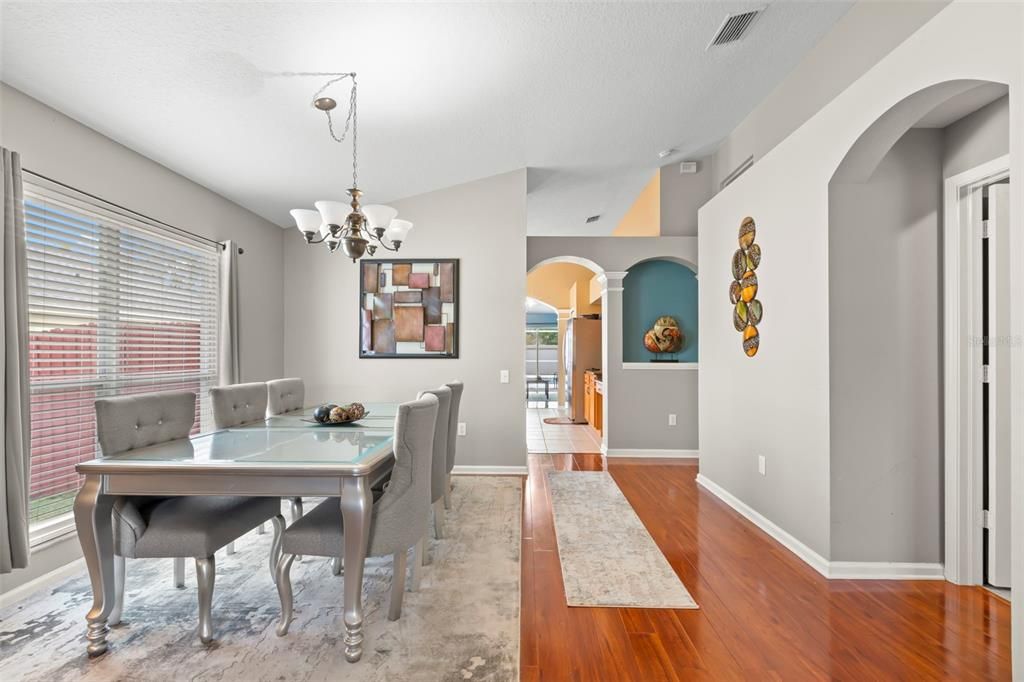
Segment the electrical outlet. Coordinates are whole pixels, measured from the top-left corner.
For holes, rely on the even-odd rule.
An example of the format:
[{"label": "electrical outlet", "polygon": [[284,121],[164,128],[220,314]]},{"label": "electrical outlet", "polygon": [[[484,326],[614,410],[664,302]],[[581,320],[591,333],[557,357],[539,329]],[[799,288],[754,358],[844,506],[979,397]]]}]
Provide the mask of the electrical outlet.
[{"label": "electrical outlet", "polygon": [[467,427],[465,422],[459,422],[457,428],[457,436],[466,436],[467,431]]},{"label": "electrical outlet", "polygon": [[510,380],[509,370],[500,370],[500,383],[504,384],[508,384]]},{"label": "electrical outlet", "polygon": [[669,414],[668,417],[668,425],[671,426],[676,426],[677,424],[677,415],[675,414]]},{"label": "electrical outlet", "polygon": [[762,455],[758,455],[758,470],[761,475],[764,476],[766,471],[766,458]]}]

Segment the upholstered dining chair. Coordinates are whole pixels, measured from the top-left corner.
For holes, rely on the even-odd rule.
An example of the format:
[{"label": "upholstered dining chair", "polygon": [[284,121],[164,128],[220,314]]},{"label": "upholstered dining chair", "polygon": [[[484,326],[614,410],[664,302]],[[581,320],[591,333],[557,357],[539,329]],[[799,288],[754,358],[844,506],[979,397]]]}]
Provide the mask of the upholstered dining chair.
[{"label": "upholstered dining chair", "polygon": [[460,406],[464,385],[461,381],[455,380],[445,384],[451,391],[451,402],[449,414],[447,456],[446,468],[447,472],[447,485],[444,496],[444,505],[446,509],[451,509],[451,492],[453,487],[452,474],[455,462]]},{"label": "upholstered dining chair", "polygon": [[[124,603],[125,559],[194,557],[198,581],[199,633],[204,645],[213,639],[211,610],[215,576],[215,552],[265,521],[273,521],[274,541],[270,559],[272,570],[278,554],[284,523],[278,498],[258,498],[223,496],[193,496],[171,497],[122,496],[115,500],[113,508],[115,564],[115,602],[108,623],[120,623]],[[104,457],[134,449],[189,437],[195,419],[195,394],[183,391],[144,394],[102,399],[95,401],[98,440]]]},{"label": "upholstered dining chair", "polygon": [[[399,405],[394,426],[394,450],[395,462],[390,481],[379,498],[373,504],[367,556],[393,556],[393,574],[388,613],[389,621],[400,618],[409,549],[413,549],[412,573],[413,589],[418,587],[424,540],[427,530],[430,505],[434,434],[439,404],[435,395],[424,395],[416,400]],[[276,575],[277,585],[281,602],[281,616],[276,633],[283,637],[287,632],[292,619],[293,599],[290,572],[293,561],[298,554],[344,559],[344,534],[339,498],[329,498],[284,531]]]},{"label": "upholstered dining chair", "polygon": [[[227,429],[258,421],[263,421],[267,417],[268,403],[268,386],[261,381],[210,388],[210,393],[215,425],[217,429]],[[290,503],[293,522],[303,514],[301,498],[291,498]]]},{"label": "upholstered dining chair", "polygon": [[[444,385],[438,388],[421,391],[419,396],[434,395],[439,400],[439,405],[433,443],[431,479],[431,502],[433,517],[434,535],[439,540],[444,537],[444,531],[445,511],[443,501],[445,492],[447,488],[447,472],[446,468],[447,456],[448,429],[451,400],[451,390]],[[422,559],[424,564],[429,564],[431,560],[429,552],[425,551]]]},{"label": "upholstered dining chair", "polygon": [[[266,384],[262,382],[251,382],[251,383],[227,385],[210,389],[210,394],[215,426],[218,430],[240,426],[248,423],[265,420],[267,411],[268,395]],[[301,498],[290,499],[290,505],[293,521],[302,514]],[[234,554],[234,544],[230,542],[226,549],[228,554]],[[261,535],[264,531],[262,524],[257,529]]]},{"label": "upholstered dining chair", "polygon": [[[304,407],[305,393],[304,381],[300,378],[284,378],[266,382],[267,405],[266,410],[266,416],[274,416],[300,410]],[[303,505],[301,497],[289,498],[292,512],[293,521],[302,516]]]},{"label": "upholstered dining chair", "polygon": [[266,385],[268,401],[267,416],[272,416],[300,410],[304,407],[305,393],[304,381],[300,378],[284,378],[268,381]]}]

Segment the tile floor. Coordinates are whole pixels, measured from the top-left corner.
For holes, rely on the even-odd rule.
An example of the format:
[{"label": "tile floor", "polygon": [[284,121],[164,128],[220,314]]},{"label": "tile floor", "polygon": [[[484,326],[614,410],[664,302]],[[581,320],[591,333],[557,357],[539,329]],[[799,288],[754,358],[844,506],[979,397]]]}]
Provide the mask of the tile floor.
[{"label": "tile floor", "polygon": [[546,424],[543,420],[548,417],[566,416],[567,412],[566,408],[542,407],[527,407],[527,444],[529,453],[600,453],[601,435],[589,425],[558,425]]}]

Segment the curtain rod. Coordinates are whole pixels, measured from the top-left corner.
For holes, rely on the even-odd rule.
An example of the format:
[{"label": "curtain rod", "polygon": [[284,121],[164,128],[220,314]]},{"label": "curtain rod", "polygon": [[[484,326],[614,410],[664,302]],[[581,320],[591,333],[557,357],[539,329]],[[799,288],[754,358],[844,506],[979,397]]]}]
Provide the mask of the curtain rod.
[{"label": "curtain rod", "polygon": [[[202,236],[154,218],[142,213],[102,198],[69,185],[37,172],[23,168],[22,172],[34,176],[115,207],[121,210],[195,239],[219,246],[221,250],[226,249],[226,244]],[[239,247],[238,254],[243,254],[245,250]]]}]

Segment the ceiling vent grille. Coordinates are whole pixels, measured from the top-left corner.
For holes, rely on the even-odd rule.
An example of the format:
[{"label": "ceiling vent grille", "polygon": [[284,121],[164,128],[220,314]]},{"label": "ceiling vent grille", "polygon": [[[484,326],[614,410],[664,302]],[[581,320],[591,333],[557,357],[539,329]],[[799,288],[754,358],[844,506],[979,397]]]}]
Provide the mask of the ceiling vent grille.
[{"label": "ceiling vent grille", "polygon": [[708,46],[708,50],[709,48],[735,42],[740,40],[746,33],[764,8],[761,8],[738,14],[728,15],[712,40]]},{"label": "ceiling vent grille", "polygon": [[600,219],[600,215],[592,215],[594,216],[587,217],[585,221],[586,224],[590,224],[596,222]]}]

